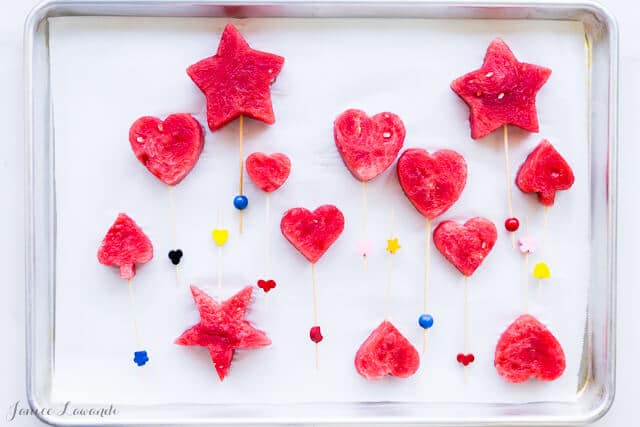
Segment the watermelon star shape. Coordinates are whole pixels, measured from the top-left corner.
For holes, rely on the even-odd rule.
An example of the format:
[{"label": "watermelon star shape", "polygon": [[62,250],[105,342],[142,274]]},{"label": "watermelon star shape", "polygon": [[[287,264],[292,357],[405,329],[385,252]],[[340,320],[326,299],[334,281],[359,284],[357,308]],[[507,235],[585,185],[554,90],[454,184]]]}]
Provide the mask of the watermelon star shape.
[{"label": "watermelon star shape", "polygon": [[536,106],[536,94],[546,82],[551,74],[551,69],[537,65],[518,61],[506,43],[501,38],[496,38],[490,44],[487,50],[482,67],[458,78],[452,82],[451,88],[468,106],[470,110],[470,117],[471,137],[476,140],[485,136],[504,125],[513,125],[530,132],[538,132],[539,128]]},{"label": "watermelon star shape", "polygon": [[264,332],[253,327],[245,318],[252,293],[252,286],[247,286],[227,300],[220,303],[193,284],[190,288],[200,315],[200,322],[185,331],[175,340],[175,344],[186,346],[201,346],[207,348],[220,380],[224,380],[229,371],[235,350],[254,349],[270,345],[271,341]]},{"label": "watermelon star shape", "polygon": [[268,124],[273,124],[275,120],[271,99],[270,86],[276,79],[281,70],[284,63],[284,58],[277,55],[252,49],[235,26],[228,24],[223,31],[217,52],[214,56],[202,60],[188,67],[187,72],[189,76],[205,95],[207,107],[207,120],[209,128],[213,131],[221,128],[241,115],[245,115]]}]

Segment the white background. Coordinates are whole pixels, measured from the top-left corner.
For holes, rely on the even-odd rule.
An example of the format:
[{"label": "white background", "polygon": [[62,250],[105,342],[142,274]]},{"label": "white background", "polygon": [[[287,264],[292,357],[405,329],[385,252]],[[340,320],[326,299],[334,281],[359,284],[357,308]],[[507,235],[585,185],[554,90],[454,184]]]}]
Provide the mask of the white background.
[{"label": "white background", "polygon": [[[5,284],[0,298],[6,307],[0,313],[5,348],[0,379],[5,386],[0,389],[0,404],[9,405],[19,399],[26,406],[24,395],[23,302],[23,277],[22,164],[22,86],[23,78],[21,40],[22,23],[30,2],[16,3],[6,8],[0,19],[0,94],[2,98],[0,109],[4,140],[0,147],[0,170],[3,187],[2,231],[4,244],[0,250],[6,273]],[[633,308],[635,292],[632,271],[627,268],[626,258],[634,253],[633,239],[637,233],[629,232],[631,225],[638,213],[633,202],[635,189],[633,183],[636,178],[631,173],[631,168],[626,167],[636,154],[634,144],[640,137],[637,130],[624,127],[625,117],[640,109],[640,105],[633,97],[640,95],[637,75],[640,71],[640,49],[632,41],[640,35],[638,31],[633,30],[635,21],[640,17],[631,2],[626,6],[619,1],[611,4],[614,13],[620,19],[622,52],[621,59],[622,83],[621,89],[622,125],[621,129],[623,162],[621,166],[621,196],[620,204],[621,218],[620,229],[626,232],[620,234],[620,270],[619,299],[618,394],[611,413],[601,421],[601,425],[627,425],[637,418],[632,412],[633,392],[637,376],[634,371],[633,361],[638,355]],[[38,421],[27,418],[13,422],[32,426]]]}]

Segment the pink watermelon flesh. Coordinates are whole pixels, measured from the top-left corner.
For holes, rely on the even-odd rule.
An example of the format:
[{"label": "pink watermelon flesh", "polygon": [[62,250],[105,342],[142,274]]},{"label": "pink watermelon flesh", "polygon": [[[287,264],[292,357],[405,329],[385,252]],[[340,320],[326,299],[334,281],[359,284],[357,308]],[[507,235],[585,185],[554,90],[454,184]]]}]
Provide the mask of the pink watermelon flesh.
[{"label": "pink watermelon flesh", "polygon": [[362,344],[356,354],[354,363],[358,373],[368,380],[377,380],[389,375],[396,377],[405,378],[414,374],[419,369],[420,361],[418,352],[390,321],[383,321]]},{"label": "pink watermelon flesh", "polygon": [[224,379],[229,371],[234,353],[236,349],[253,349],[270,345],[271,341],[264,332],[253,327],[249,322],[244,319],[251,299],[252,287],[248,286],[243,289],[227,300],[220,303],[215,300],[196,286],[192,284],[191,291],[199,312],[201,319],[199,323],[188,329],[175,340],[175,344],[186,346],[201,346],[207,348],[220,380]]},{"label": "pink watermelon flesh", "polygon": [[97,253],[98,261],[103,265],[119,267],[120,276],[124,279],[130,279],[134,277],[136,272],[135,264],[142,264],[147,262],[153,258],[153,247],[151,242],[141,229],[130,217],[123,213],[119,213],[113,225],[109,229],[102,242]]},{"label": "pink watermelon flesh", "polygon": [[247,172],[252,181],[263,191],[268,192],[273,192],[282,186],[289,176],[291,168],[291,161],[285,154],[279,153],[268,155],[260,152],[256,152],[247,157],[245,164]]},{"label": "pink watermelon flesh", "polygon": [[562,375],[566,367],[565,354],[559,342],[545,326],[531,315],[526,314],[519,317],[503,332],[496,347],[494,363],[499,375],[511,383],[522,383],[533,377],[543,381],[553,381]]},{"label": "pink watermelon flesh", "polygon": [[397,170],[400,184],[405,194],[420,213],[427,218],[434,219],[448,210],[459,198],[466,184],[467,172],[466,162],[462,156],[453,150],[440,150],[431,154],[422,149],[408,149],[403,152],[398,161]]},{"label": "pink watermelon flesh", "polygon": [[172,186],[178,184],[194,167],[202,151],[204,143],[204,137],[202,128],[198,121],[189,114],[179,113],[170,115],[163,121],[158,118],[149,116],[141,117],[132,124],[129,133],[129,140],[133,151],[138,160],[155,176],[166,184]]},{"label": "pink watermelon flesh", "polygon": [[479,217],[475,217],[462,224],[450,220],[444,221],[437,226],[433,234],[434,243],[439,252],[461,272],[464,276],[471,276],[482,263],[493,247],[497,239],[497,230],[494,224],[490,220]]},{"label": "pink watermelon flesh", "polygon": [[563,190],[567,190],[574,184],[575,178],[572,170],[564,158],[559,154],[548,140],[544,139],[539,144],[528,156],[520,168],[516,178],[516,184],[524,193],[537,193],[540,203],[546,206],[551,206],[554,204],[556,191]]},{"label": "pink watermelon flesh", "polygon": [[482,67],[454,80],[451,85],[452,90],[461,97],[470,109],[470,117],[471,135],[473,139],[482,138],[505,124],[511,124],[531,132],[538,132],[539,128],[536,107],[536,95],[552,73],[550,69],[532,64],[519,62],[507,45],[502,39],[496,38],[488,47]]},{"label": "pink watermelon flesh", "polygon": [[251,49],[239,31],[232,24],[228,24],[225,28],[220,41],[216,55],[202,60],[188,67],[187,72],[189,76],[205,95],[207,102],[207,121],[211,130],[217,130],[241,115],[245,115],[272,125],[275,121],[271,99],[270,86],[276,79],[281,70],[284,63],[284,57]]},{"label": "pink watermelon flesh", "polygon": [[312,212],[302,207],[289,209],[281,219],[281,231],[284,237],[305,257],[312,263],[317,262],[338,238],[344,229],[344,217],[341,211],[333,205],[322,205]]},{"label": "pink watermelon flesh", "polygon": [[395,114],[388,112],[379,113],[370,118],[363,110],[349,109],[342,113],[334,122],[334,137],[337,148],[346,166],[356,179],[363,181],[368,181],[376,177],[386,170],[394,161],[403,145],[406,132],[402,120]]}]

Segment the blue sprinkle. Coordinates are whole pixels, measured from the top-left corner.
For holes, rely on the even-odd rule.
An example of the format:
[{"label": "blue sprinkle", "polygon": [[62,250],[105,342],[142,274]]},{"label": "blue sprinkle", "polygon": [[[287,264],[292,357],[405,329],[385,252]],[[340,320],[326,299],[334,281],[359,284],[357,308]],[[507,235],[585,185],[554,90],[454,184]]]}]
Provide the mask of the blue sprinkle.
[{"label": "blue sprinkle", "polygon": [[418,322],[421,327],[425,329],[430,329],[433,325],[434,321],[433,317],[429,314],[422,314],[419,318]]},{"label": "blue sprinkle", "polygon": [[238,195],[234,197],[233,203],[236,209],[240,210],[244,210],[248,205],[248,198],[244,195]]},{"label": "blue sprinkle", "polygon": [[149,360],[149,358],[146,351],[142,350],[144,351],[138,351],[134,352],[134,357],[133,361],[139,366],[144,366]]}]

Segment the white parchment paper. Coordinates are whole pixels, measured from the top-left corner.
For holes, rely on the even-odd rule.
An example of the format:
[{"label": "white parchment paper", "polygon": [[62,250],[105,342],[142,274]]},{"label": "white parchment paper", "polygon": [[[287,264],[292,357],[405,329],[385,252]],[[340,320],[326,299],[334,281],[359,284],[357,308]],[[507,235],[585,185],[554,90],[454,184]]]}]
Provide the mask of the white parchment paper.
[{"label": "white parchment paper", "polygon": [[[245,153],[285,151],[294,163],[289,181],[271,197],[271,222],[265,227],[265,196],[247,180],[244,235],[237,234],[237,213],[232,206],[238,179],[237,121],[214,133],[207,131],[204,152],[192,173],[175,189],[178,245],[186,253],[180,266],[182,286],[176,286],[174,272],[166,254],[172,247],[168,190],[135,159],[127,139],[129,125],[139,116],[189,112],[205,123],[205,98],[185,74],[185,67],[215,52],[226,19],[191,19],[56,18],[51,21],[51,71],[55,133],[57,231],[56,324],[54,398],[60,401],[129,403],[186,402],[220,403],[341,401],[461,401],[490,402],[570,401],[576,398],[589,277],[589,175],[583,33],[579,24],[562,22],[315,19],[252,19],[235,22],[253,47],[286,56],[286,63],[272,91],[277,123],[273,126],[246,120]],[[356,373],[352,360],[360,344],[384,317],[387,262],[386,241],[391,231],[391,208],[396,209],[395,233],[403,247],[394,258],[390,319],[419,349],[423,342],[417,319],[421,312],[425,222],[401,192],[393,167],[367,186],[369,239],[374,243],[366,273],[355,250],[363,234],[361,185],[346,171],[331,138],[333,118],[351,106],[368,112],[393,111],[403,119],[408,132],[404,147],[451,148],[463,153],[469,165],[469,182],[458,203],[440,219],[463,219],[480,214],[494,221],[500,231],[495,249],[470,280],[470,349],[476,357],[465,386],[461,367],[454,359],[463,346],[463,278],[433,247],[429,310],[436,319],[419,372],[409,379],[367,382]],[[512,246],[502,224],[507,214],[501,131],[475,142],[469,137],[468,109],[448,86],[454,78],[480,66],[487,46],[496,35],[504,38],[520,60],[552,67],[552,76],[538,96],[540,135],[510,129],[512,178],[526,155],[543,136],[551,140],[573,167],[577,180],[571,191],[560,193],[549,215],[546,241],[542,243],[543,209],[533,198],[512,187],[516,214],[538,238],[539,247],[530,264],[543,259],[551,265],[552,277],[537,291],[533,279],[526,299],[523,258]],[[276,290],[266,296],[258,288],[248,318],[272,337],[273,346],[255,351],[237,351],[228,379],[220,383],[205,349],[171,344],[182,331],[199,320],[187,286],[193,282],[216,296],[216,250],[209,231],[219,225],[232,233],[223,253],[224,298],[265,276],[264,242],[270,238]],[[565,349],[568,366],[564,375],[553,383],[506,384],[493,368],[493,352],[500,333],[523,311],[528,298],[530,311],[550,327]],[[312,321],[310,265],[280,236],[278,222],[284,210],[296,206],[312,208],[325,203],[335,203],[346,215],[346,231],[317,265],[320,321],[326,339],[320,345],[320,372],[314,370],[314,347],[307,337]],[[153,240],[156,253],[151,263],[140,267],[133,283],[141,338],[151,360],[142,372],[130,361],[136,349],[126,284],[113,270],[96,261],[96,249],[119,210],[129,213]]]}]

